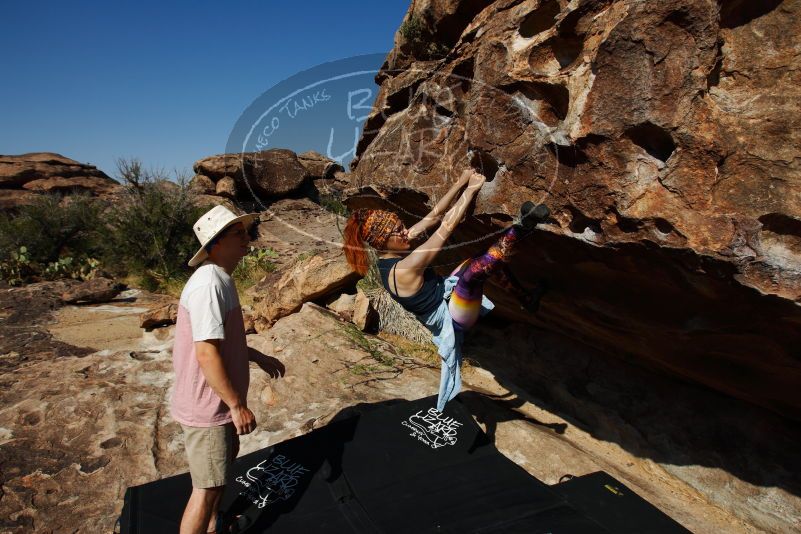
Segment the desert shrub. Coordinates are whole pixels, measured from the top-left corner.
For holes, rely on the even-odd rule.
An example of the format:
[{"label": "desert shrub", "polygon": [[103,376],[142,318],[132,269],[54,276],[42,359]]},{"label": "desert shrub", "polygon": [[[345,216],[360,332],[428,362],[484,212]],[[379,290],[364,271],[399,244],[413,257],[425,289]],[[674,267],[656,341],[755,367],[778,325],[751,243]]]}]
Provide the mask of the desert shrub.
[{"label": "desert shrub", "polygon": [[99,259],[105,246],[104,240],[105,228],[103,213],[104,204],[87,194],[77,194],[64,198],[56,194],[47,194],[36,198],[31,204],[20,206],[15,215],[0,213],[0,277],[14,285],[42,279],[53,279],[63,277],[86,279],[91,277],[99,266]]},{"label": "desert shrub", "polygon": [[399,30],[401,35],[410,48],[412,55],[416,58],[425,60],[432,59],[440,59],[446,56],[451,49],[444,44],[433,40],[433,36],[431,36],[429,31],[424,25],[420,18],[412,14],[402,23]]},{"label": "desert shrub", "polygon": [[349,215],[349,210],[339,197],[331,194],[320,195],[319,203],[322,208],[331,213],[347,218]]},{"label": "desert shrub", "polygon": [[113,210],[108,213],[109,226],[108,241],[102,260],[105,266],[120,275],[135,275],[146,289],[159,290],[169,285],[172,280],[185,280],[191,272],[191,268],[186,264],[199,247],[191,226],[209,207],[198,205],[196,194],[189,188],[186,176],[178,176],[175,183],[168,180],[164,172],[145,169],[137,159],[120,159],[117,163],[119,173],[126,187]]},{"label": "desert shrub", "polygon": [[402,22],[400,29],[401,36],[411,45],[415,45],[422,42],[424,38],[425,30],[420,19],[413,14],[411,14],[407,19]]},{"label": "desert shrub", "polygon": [[237,288],[241,292],[257,283],[265,275],[276,270],[277,266],[272,260],[278,258],[278,254],[273,248],[261,249],[251,246],[247,255],[242,258],[231,276],[236,280]]}]

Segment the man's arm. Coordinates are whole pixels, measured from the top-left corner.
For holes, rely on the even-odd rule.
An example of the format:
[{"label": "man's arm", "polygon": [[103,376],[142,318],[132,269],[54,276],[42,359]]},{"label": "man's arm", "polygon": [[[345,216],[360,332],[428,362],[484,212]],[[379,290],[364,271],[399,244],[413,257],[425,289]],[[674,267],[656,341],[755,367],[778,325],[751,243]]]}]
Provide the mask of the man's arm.
[{"label": "man's arm", "polygon": [[209,339],[195,342],[195,351],[201,370],[209,385],[230,409],[234,425],[238,434],[248,434],[256,428],[256,422],[254,414],[247,407],[247,401],[240,392],[236,391],[225,369],[220,349],[220,339]]},{"label": "man's arm", "polygon": [[440,221],[448,208],[462,189],[468,182],[473,172],[471,168],[464,171],[460,177],[427,215],[409,229],[408,238],[412,240],[426,231]]}]

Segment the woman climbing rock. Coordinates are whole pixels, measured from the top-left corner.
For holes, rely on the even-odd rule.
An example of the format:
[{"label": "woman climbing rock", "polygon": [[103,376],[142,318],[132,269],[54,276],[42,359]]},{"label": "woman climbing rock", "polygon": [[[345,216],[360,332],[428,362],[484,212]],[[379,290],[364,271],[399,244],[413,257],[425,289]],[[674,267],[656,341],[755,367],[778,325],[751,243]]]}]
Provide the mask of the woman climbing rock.
[{"label": "woman climbing rock", "polygon": [[[383,285],[394,299],[414,315],[430,330],[442,361],[440,386],[437,407],[440,411],[460,390],[461,345],[465,331],[475,324],[479,316],[495,307],[483,294],[484,283],[490,275],[500,276],[501,285],[514,290],[526,310],[536,311],[543,287],[528,292],[511,275],[507,265],[519,240],[550,215],[546,205],[524,202],[519,217],[485,253],[462,262],[447,279],[437,275],[430,266],[464,216],[470,204],[487,179],[481,174],[471,169],[464,172],[459,179],[422,220],[407,229],[396,213],[384,210],[360,209],[353,212],[347,221],[344,233],[345,255],[352,268],[362,275],[367,274],[369,263],[366,244],[379,253],[378,267]],[[411,248],[413,242],[438,223],[436,231],[421,245]],[[448,208],[458,195],[455,206]]]}]

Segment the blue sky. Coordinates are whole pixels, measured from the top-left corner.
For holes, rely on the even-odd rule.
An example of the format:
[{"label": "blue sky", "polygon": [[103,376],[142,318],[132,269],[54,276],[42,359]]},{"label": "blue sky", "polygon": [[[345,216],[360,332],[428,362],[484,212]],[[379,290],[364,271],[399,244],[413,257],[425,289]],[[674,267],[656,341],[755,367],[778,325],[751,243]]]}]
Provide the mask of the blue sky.
[{"label": "blue sky", "polygon": [[[263,93],[286,78],[326,62],[358,55],[388,52],[410,0],[352,1],[332,2],[212,1],[158,2],[3,2],[0,24],[0,60],[4,74],[0,89],[0,155],[50,150],[95,165],[114,177],[116,157],[137,157],[150,166],[191,173],[192,162],[203,157],[224,152],[229,135],[242,112]],[[308,147],[288,146],[300,151]]]}]

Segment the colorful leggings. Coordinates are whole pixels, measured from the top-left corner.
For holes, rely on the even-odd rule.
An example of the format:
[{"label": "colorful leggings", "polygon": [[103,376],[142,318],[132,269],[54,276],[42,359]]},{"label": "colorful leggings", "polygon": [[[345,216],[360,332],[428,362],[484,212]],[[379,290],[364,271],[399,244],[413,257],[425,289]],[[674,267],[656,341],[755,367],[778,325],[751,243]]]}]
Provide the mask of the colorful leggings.
[{"label": "colorful leggings", "polygon": [[484,254],[465,261],[456,268],[452,274],[460,277],[451,295],[449,306],[455,329],[464,331],[473,326],[478,319],[482,300],[484,283],[491,274],[497,274],[501,276],[502,285],[506,286],[511,285],[509,277],[505,275],[506,265],[513,252],[514,245],[521,237],[521,230],[513,226],[505,230],[501,236]]}]

